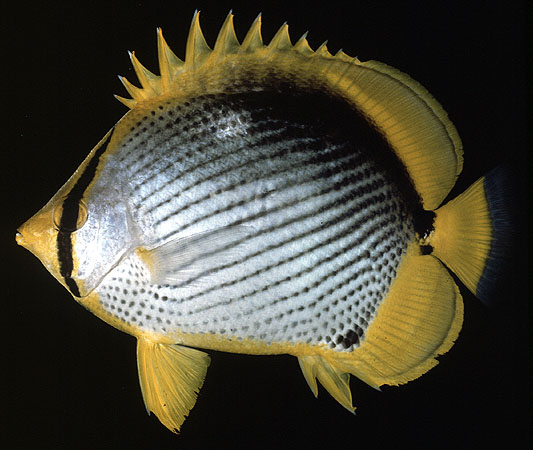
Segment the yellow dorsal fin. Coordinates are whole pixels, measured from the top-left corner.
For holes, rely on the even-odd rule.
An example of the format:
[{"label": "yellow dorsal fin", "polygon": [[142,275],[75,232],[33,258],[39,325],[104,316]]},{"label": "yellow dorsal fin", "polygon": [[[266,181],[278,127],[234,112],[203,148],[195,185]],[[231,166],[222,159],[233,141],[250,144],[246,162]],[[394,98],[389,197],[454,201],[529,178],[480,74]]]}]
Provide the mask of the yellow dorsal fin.
[{"label": "yellow dorsal fin", "polygon": [[314,53],[314,52],[309,45],[308,41],[306,40],[308,32],[305,32],[296,43],[293,48],[300,53],[305,56],[309,56]]},{"label": "yellow dorsal fin", "polygon": [[193,17],[187,41],[186,46],[186,55],[185,60],[186,70],[194,70],[201,66],[211,53],[211,50],[206,42],[201,29],[199,19],[199,11],[196,11]]},{"label": "yellow dorsal fin", "polygon": [[240,47],[234,28],[233,19],[234,16],[231,10],[222,26],[215,43],[213,51],[213,57],[219,58],[223,58],[227,54],[236,53]]},{"label": "yellow dorsal fin", "polygon": [[425,88],[406,74],[385,64],[376,61],[356,62],[357,66],[364,69],[358,78],[359,85],[352,88],[356,103],[380,129],[405,165],[417,190],[421,196],[424,208],[430,210],[437,208],[442,202],[453,186],[462,169],[463,161],[462,143],[456,130],[442,107]]},{"label": "yellow dorsal fin", "polygon": [[132,99],[136,102],[138,102],[146,98],[147,98],[147,93],[144,89],[140,88],[137,87],[130,83],[125,77],[119,76],[119,79],[127,91],[132,97]]},{"label": "yellow dorsal fin", "polygon": [[272,39],[268,46],[269,51],[273,53],[274,52],[282,50],[292,50],[293,46],[290,40],[287,23],[284,23],[279,29]]},{"label": "yellow dorsal fin", "polygon": [[350,63],[354,62],[355,58],[351,57],[345,53],[344,52],[341,48],[335,55],[335,58],[342,60],[346,62]]},{"label": "yellow dorsal fin", "polygon": [[196,402],[198,392],[203,384],[210,358],[206,353],[190,348],[177,345],[156,343],[144,337],[139,337],[137,347],[137,352],[139,379],[145,405],[148,412],[152,411],[165,426],[174,432],[178,432],[182,423]]},{"label": "yellow dorsal fin", "polygon": [[135,52],[129,52],[129,55],[136,74],[140,82],[143,89],[149,95],[153,95],[158,96],[161,92],[160,83],[159,81],[160,77],[154,74],[145,68],[139,61],[135,55]]},{"label": "yellow dorsal fin", "polygon": [[453,186],[462,168],[462,145],[455,128],[438,102],[418,83],[396,69],[375,61],[362,62],[340,51],[333,57],[324,42],[315,52],[310,48],[305,35],[292,45],[287,24],[282,25],[269,44],[265,47],[261,35],[261,14],[256,18],[240,45],[233,26],[233,13],[229,13],[220,31],[213,51],[207,44],[200,27],[199,13],[195,12],[187,39],[185,64],[174,55],[158,30],[158,51],[161,76],[156,76],[141,65],[132,53],[132,62],[143,89],[137,88],[124,78],[120,79],[133,100],[117,98],[129,108],[135,108],[137,104],[164,96],[180,96],[184,98],[211,93],[225,92],[227,85],[240,76],[246,77],[247,85],[264,80],[265,73],[277,73],[282,78],[310,86],[319,86],[333,95],[339,96],[359,110],[377,128],[406,167],[425,209],[434,210],[440,205]]},{"label": "yellow dorsal fin", "polygon": [[136,105],[137,104],[136,100],[132,99],[125,98],[121,96],[115,94],[114,97],[123,104],[130,109],[133,109]]},{"label": "yellow dorsal fin", "polygon": [[331,55],[328,50],[327,47],[327,41],[324,41],[317,49],[314,53],[313,57],[322,57],[324,58],[331,57]]},{"label": "yellow dorsal fin", "polygon": [[184,63],[174,54],[165,41],[161,28],[157,28],[158,42],[158,57],[161,76],[161,91],[165,92],[170,89],[171,81],[179,72],[183,70]]},{"label": "yellow dorsal fin", "polygon": [[261,34],[261,14],[259,14],[254,21],[251,26],[243,41],[241,48],[241,52],[253,52],[263,48],[263,42]]}]

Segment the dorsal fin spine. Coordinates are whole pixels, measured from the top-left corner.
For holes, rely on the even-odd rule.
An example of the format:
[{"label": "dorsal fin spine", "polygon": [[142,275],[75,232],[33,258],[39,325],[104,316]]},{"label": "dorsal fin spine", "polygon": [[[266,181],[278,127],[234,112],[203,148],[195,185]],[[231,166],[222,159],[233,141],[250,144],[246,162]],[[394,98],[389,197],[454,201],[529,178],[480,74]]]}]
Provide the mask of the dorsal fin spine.
[{"label": "dorsal fin spine", "polygon": [[133,109],[137,103],[134,99],[130,99],[119,96],[115,94],[114,97],[123,104],[130,109]]},{"label": "dorsal fin spine", "polygon": [[296,43],[294,46],[294,49],[304,56],[311,56],[314,52],[311,47],[310,47],[308,42],[307,39],[308,32],[305,32]]},{"label": "dorsal fin spine", "polygon": [[160,76],[156,75],[144,67],[137,58],[134,52],[129,52],[131,61],[142,88],[138,88],[123,77],[118,77],[133,99],[127,99],[117,96],[119,100],[129,108],[133,108],[141,101],[157,97],[176,89],[176,80],[184,72],[192,73],[204,65],[208,59],[212,63],[217,63],[232,54],[243,53],[253,53],[259,57],[271,57],[281,53],[293,51],[305,57],[331,58],[346,61],[350,61],[350,57],[341,52],[334,58],[329,52],[325,42],[316,51],[312,50],[306,38],[307,32],[293,45],[291,41],[287,23],[283,24],[267,46],[264,45],[261,34],[261,13],[256,18],[240,45],[234,29],[233,12],[229,12],[219,33],[213,50],[208,46],[202,32],[199,20],[199,11],[196,11],[192,20],[187,40],[185,62],[177,57],[165,41],[161,28],[157,28],[157,39]]},{"label": "dorsal fin spine", "polygon": [[287,23],[285,22],[279,29],[274,36],[270,42],[267,47],[270,52],[272,53],[276,52],[280,50],[292,50],[293,46],[290,40]]},{"label": "dorsal fin spine", "polygon": [[129,52],[130,59],[134,68],[136,74],[141,85],[144,90],[151,91],[151,94],[159,95],[161,93],[160,84],[160,77],[154,74],[144,67],[140,62],[135,55],[135,52]]},{"label": "dorsal fin spine", "polygon": [[200,27],[199,18],[199,11],[196,11],[193,17],[187,41],[185,63],[187,69],[191,70],[198,69],[206,59],[211,54],[211,50],[206,42]]},{"label": "dorsal fin spine", "polygon": [[234,16],[231,11],[230,11],[225,20],[217,37],[211,57],[215,59],[220,59],[229,54],[236,53],[240,47],[234,28],[233,19]]},{"label": "dorsal fin spine", "polygon": [[137,102],[144,99],[145,97],[145,91],[141,88],[139,88],[135,86],[131,83],[124,77],[119,75],[118,77],[121,82],[127,91],[132,97],[136,102]]},{"label": "dorsal fin spine", "polygon": [[354,61],[356,58],[351,57],[345,53],[344,52],[342,49],[338,49],[340,50],[334,55],[335,58],[349,63],[354,62]]},{"label": "dorsal fin spine", "polygon": [[327,43],[328,41],[326,40],[320,45],[314,53],[313,56],[316,57],[327,57],[325,58],[332,57],[332,56],[329,52],[327,47]]},{"label": "dorsal fin spine", "polygon": [[263,42],[261,34],[261,14],[259,14],[254,21],[251,26],[242,43],[240,51],[244,52],[253,52],[263,48]]},{"label": "dorsal fin spine", "polygon": [[161,88],[162,92],[169,90],[173,79],[183,68],[184,64],[182,60],[177,57],[172,51],[164,39],[161,28],[157,28],[158,41],[158,57],[161,76]]}]

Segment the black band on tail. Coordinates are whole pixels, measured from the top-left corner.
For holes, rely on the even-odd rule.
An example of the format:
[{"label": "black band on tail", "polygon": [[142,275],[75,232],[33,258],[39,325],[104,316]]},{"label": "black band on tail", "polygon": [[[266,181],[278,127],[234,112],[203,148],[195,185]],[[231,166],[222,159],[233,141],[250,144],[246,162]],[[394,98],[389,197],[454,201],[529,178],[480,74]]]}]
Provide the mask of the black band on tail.
[{"label": "black band on tail", "polygon": [[493,233],[490,252],[483,272],[478,284],[476,296],[483,299],[490,304],[497,303],[495,297],[501,294],[501,284],[506,278],[507,271],[511,270],[513,252],[517,226],[517,214],[519,206],[519,192],[518,183],[512,165],[502,165],[492,170],[484,179],[484,187],[491,218],[492,232]]}]

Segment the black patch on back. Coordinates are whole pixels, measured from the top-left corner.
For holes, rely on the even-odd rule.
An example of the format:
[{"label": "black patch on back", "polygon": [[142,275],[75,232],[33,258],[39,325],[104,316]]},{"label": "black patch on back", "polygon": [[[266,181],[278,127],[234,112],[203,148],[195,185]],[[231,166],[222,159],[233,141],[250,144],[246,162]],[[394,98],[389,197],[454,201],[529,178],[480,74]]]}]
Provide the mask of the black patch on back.
[{"label": "black patch on back", "polygon": [[[202,107],[208,111],[211,103],[213,110],[220,110],[221,103],[227,109],[237,111],[247,111],[251,114],[252,129],[257,132],[274,131],[277,124],[281,133],[291,133],[286,137],[319,139],[326,144],[341,145],[346,153],[337,157],[347,156],[357,149],[363,152],[373,162],[378,170],[383,170],[398,190],[411,216],[420,215],[418,230],[432,229],[426,224],[434,219],[425,215],[419,195],[416,191],[404,164],[400,161],[383,135],[367,117],[344,99],[334,94],[324,86],[295,86],[294,82],[280,79],[277,73],[263,80],[264,86],[245,86],[245,83],[229,87],[240,92],[225,94],[208,95],[199,97],[207,100]],[[279,141],[279,137],[272,136],[273,141]]]}]

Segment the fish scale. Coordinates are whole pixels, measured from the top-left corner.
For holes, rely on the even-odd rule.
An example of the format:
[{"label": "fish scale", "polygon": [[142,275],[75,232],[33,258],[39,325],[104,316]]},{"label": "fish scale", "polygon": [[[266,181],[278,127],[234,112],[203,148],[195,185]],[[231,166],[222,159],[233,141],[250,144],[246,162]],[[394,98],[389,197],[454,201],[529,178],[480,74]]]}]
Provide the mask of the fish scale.
[{"label": "fish scale", "polygon": [[240,44],[233,28],[233,14],[228,14],[212,51],[204,40],[197,12],[192,21],[183,62],[171,51],[158,29],[158,53],[161,76],[151,73],[130,53],[141,88],[119,77],[132,99],[116,97],[131,110],[110,130],[56,195],[17,231],[17,242],[32,251],[77,301],[106,322],[136,337],[139,378],[145,405],[171,430],[177,432],[194,403],[209,365],[209,356],[193,347],[252,354],[294,354],[313,394],[318,395],[317,379],[344,408],[354,412],[349,383],[350,373],[373,387],[402,384],[419,377],[437,364],[436,357],[450,350],[462,327],[463,305],[459,289],[444,265],[453,270],[468,289],[487,301],[510,234],[504,171],[494,171],[476,182],[462,194],[443,205],[463,166],[463,149],[457,131],[438,102],[416,81],[385,64],[329,53],[325,44],[313,52],[304,35],[293,46],[285,23],[267,45],[262,44],[260,15]]},{"label": "fish scale", "polygon": [[[311,124],[291,122],[271,109],[262,107],[259,112],[248,109],[246,102],[226,96],[192,100],[187,108],[180,104],[179,116],[173,105],[146,115],[131,131],[146,129],[145,122],[160,113],[159,132],[145,139],[146,147],[125,145],[114,154],[126,168],[128,180],[135,180],[127,197],[139,223],[143,223],[142,216],[149,215],[152,234],[159,238],[140,242],[147,248],[161,244],[160,236],[171,238],[237,224],[250,227],[250,235],[234,244],[240,250],[232,260],[208,261],[201,271],[173,286],[152,285],[148,267],[134,254],[126,265],[135,275],[129,276],[121,266],[110,272],[97,289],[106,300],[103,307],[117,319],[140,327],[147,332],[166,333],[176,330],[225,335],[235,338],[296,343],[324,344],[339,351],[351,351],[358,346],[374,314],[387,292],[398,265],[414,232],[412,223],[400,222],[407,210],[383,170],[378,170],[367,151],[354,149],[353,144],[325,139],[317,132],[294,138]],[[201,112],[223,109],[237,120],[217,122],[203,121],[189,122]],[[213,132],[222,127],[227,131],[223,139],[211,138],[210,145],[202,146],[197,139],[207,127]],[[165,132],[170,124],[196,131],[187,137]],[[138,283],[135,295],[142,298],[128,307],[129,286]],[[375,263],[363,257],[370,247],[378,250]],[[259,127],[263,133],[251,135],[248,131]],[[142,169],[144,177],[138,182],[136,176]],[[350,314],[343,313],[348,303],[352,309]],[[188,151],[193,142],[193,149],[203,148],[200,152]],[[105,171],[99,181],[104,184],[107,177]]]},{"label": "fish scale", "polygon": [[[165,170],[161,171],[160,166],[157,162],[150,162],[152,170],[156,173],[152,177],[149,172],[143,178],[143,183],[149,191],[149,194],[145,194],[139,199],[135,192],[128,193],[128,197],[132,198],[135,203],[134,211],[138,208],[143,209],[150,213],[167,202],[173,201],[178,204],[183,203],[183,199],[178,198],[180,194],[189,201],[185,208],[189,208],[191,203],[198,200],[194,193],[190,194],[189,189],[202,183],[205,176],[190,172],[191,168],[199,167],[199,165],[203,167],[211,161],[218,159],[220,163],[221,156],[216,152],[214,157],[209,157],[206,152],[202,152],[200,163],[197,158],[190,158],[186,165],[178,168],[179,164],[173,165],[166,160],[165,165],[173,169],[173,173],[169,176]],[[266,159],[266,155],[272,151],[272,146],[265,146],[254,153],[250,152],[249,146],[254,144],[256,141],[250,142],[250,137],[244,143],[234,146],[241,149],[241,153],[236,156],[230,153],[234,161],[239,165],[245,169],[250,168],[250,164],[243,163],[242,161],[251,156],[258,163],[273,165],[272,159]],[[276,149],[278,158],[276,161],[286,166],[291,163],[290,158],[289,146],[285,142],[283,147]],[[204,187],[203,195],[209,197],[213,191],[217,191],[216,182],[221,183],[230,184],[230,189],[233,187],[228,179],[223,180],[220,176],[218,180],[210,180],[214,183]],[[318,146],[312,145],[308,137],[299,143],[307,145],[306,151],[308,155]],[[154,217],[159,217],[160,222],[163,222],[173,215],[174,211],[167,212],[165,208],[160,210],[166,212],[163,216],[155,214]],[[217,178],[217,168],[213,166],[208,169],[212,178]],[[224,151],[227,146],[227,142],[223,142],[218,145],[217,150]],[[241,182],[245,181],[242,175],[229,173],[228,178],[232,176],[240,177]],[[255,164],[254,170],[262,170],[260,164]],[[135,180],[136,172],[133,172],[128,178]],[[261,152],[265,153],[265,159],[261,162]],[[164,189],[162,188],[169,188],[164,190],[164,194],[156,195]],[[225,165],[230,164],[231,171],[231,162],[224,161]],[[181,181],[177,183],[176,179],[181,176]],[[180,152],[176,152],[177,154],[176,158],[180,158]],[[168,198],[168,190],[172,195]],[[295,139],[291,143],[298,143]],[[186,183],[189,178],[192,182]],[[313,157],[307,156],[311,161]],[[130,156],[134,159],[134,153]],[[227,161],[231,158],[225,158]],[[140,185],[136,184],[136,188]],[[160,225],[159,221],[156,225]]]},{"label": "fish scale", "polygon": [[[325,343],[340,350],[353,349],[353,345],[341,345],[346,337],[339,341],[338,330],[350,335],[353,329],[352,322],[357,323],[359,336],[363,337],[363,332],[384,295],[388,286],[378,282],[375,276],[363,276],[372,272],[371,266],[361,267],[350,261],[335,270],[330,270],[317,279],[316,271],[309,271],[306,277],[299,275],[297,282],[287,275],[282,266],[268,277],[261,273],[261,283],[257,288],[252,279],[245,284],[253,286],[253,291],[244,293],[240,298],[219,301],[228,296],[227,289],[211,286],[211,295],[204,294],[199,288],[195,293],[194,306],[180,298],[180,290],[165,286],[154,286],[150,284],[149,271],[133,256],[105,278],[99,289],[110,302],[104,302],[104,307],[116,317],[127,322],[133,322],[145,330],[162,333],[170,331],[172,326],[185,331],[193,329],[195,333],[227,334],[229,326],[224,324],[231,317],[234,338],[259,338],[270,342],[275,340],[293,342],[302,340],[301,336],[307,336],[304,342]],[[378,272],[379,277],[386,275],[390,281],[395,276],[394,257],[398,262],[401,255],[391,252],[384,252],[378,261],[385,262],[385,268]],[[138,283],[140,295],[133,293],[136,300],[128,308],[121,311],[118,303],[125,303],[132,293],[126,286]],[[329,302],[332,297],[351,303],[351,317],[343,318],[342,313],[347,306],[341,302],[338,308],[332,308]],[[245,288],[242,283],[231,286],[230,292],[238,291]],[[242,266],[236,268],[233,276],[244,273]],[[307,306],[323,302],[322,310]],[[223,272],[220,278],[231,279],[231,275]],[[328,261],[328,257],[318,254],[316,258]],[[195,287],[184,289],[188,294]],[[270,288],[280,286],[282,291]],[[299,272],[305,272],[310,269],[306,267]],[[255,324],[250,331],[249,323]],[[385,237],[387,233],[382,233],[380,237]],[[127,272],[135,270],[132,275]],[[232,280],[224,283],[232,284]],[[309,336],[314,328],[313,336]]]}]

